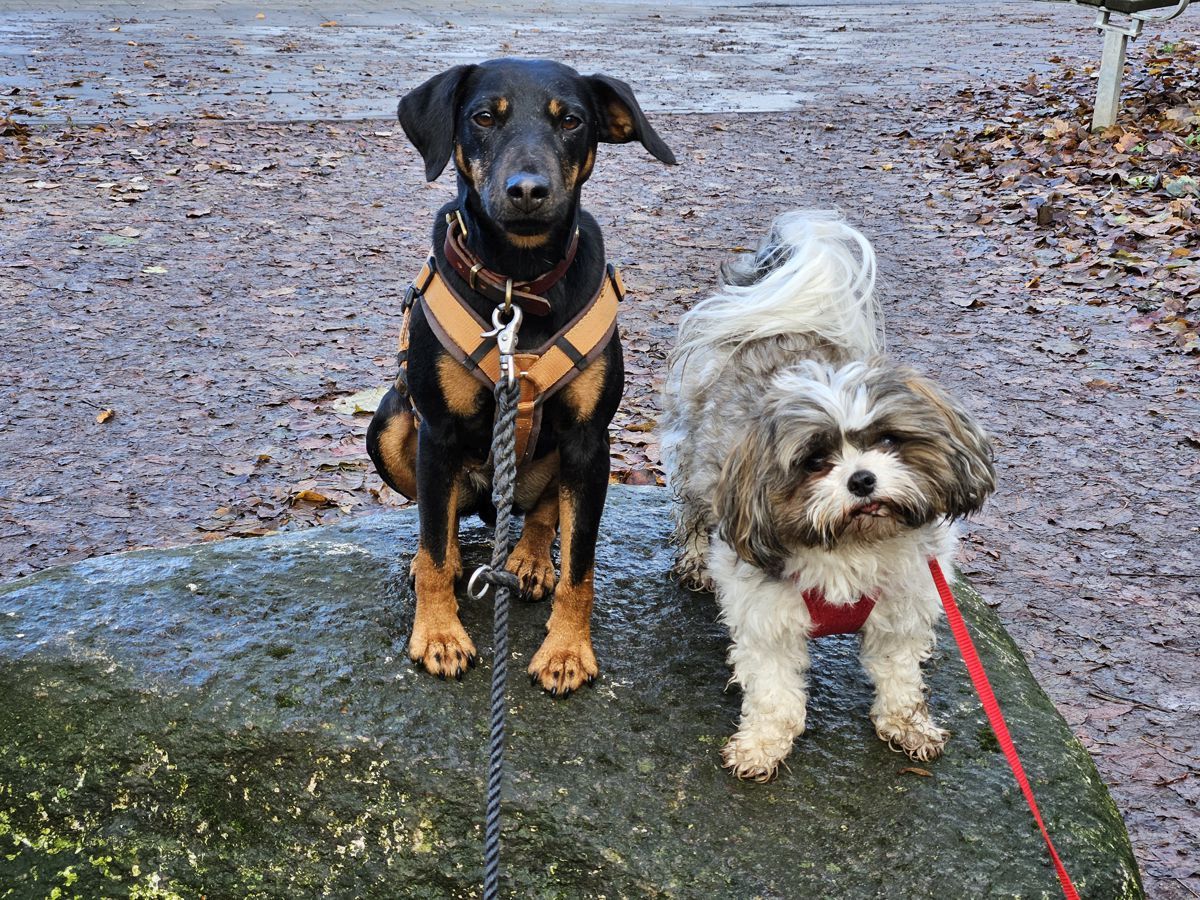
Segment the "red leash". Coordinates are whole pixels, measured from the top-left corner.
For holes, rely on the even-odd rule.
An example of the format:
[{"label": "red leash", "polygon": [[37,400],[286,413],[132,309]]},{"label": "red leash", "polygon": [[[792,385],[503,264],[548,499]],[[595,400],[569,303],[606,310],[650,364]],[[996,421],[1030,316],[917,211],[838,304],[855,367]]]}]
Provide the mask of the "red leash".
[{"label": "red leash", "polygon": [[1079,900],[1079,895],[1057,853],[1040,813],[1032,790],[1008,730],[1007,725],[961,614],[937,560],[930,558],[929,568],[945,609],[950,628],[993,731],[1021,789],[1048,848],[1065,896],[1069,900]]}]

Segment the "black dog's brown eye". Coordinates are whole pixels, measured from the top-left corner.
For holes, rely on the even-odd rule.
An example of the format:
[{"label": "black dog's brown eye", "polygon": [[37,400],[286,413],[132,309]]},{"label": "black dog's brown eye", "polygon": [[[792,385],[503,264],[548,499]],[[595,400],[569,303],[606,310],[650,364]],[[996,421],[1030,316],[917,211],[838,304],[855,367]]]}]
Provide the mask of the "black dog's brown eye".
[{"label": "black dog's brown eye", "polygon": [[565,130],[571,131],[582,125],[582,121],[579,117],[572,115],[566,115],[561,121],[561,127]]},{"label": "black dog's brown eye", "polygon": [[493,126],[495,123],[495,119],[492,113],[487,111],[482,111],[475,114],[471,119],[479,126],[487,128]]}]

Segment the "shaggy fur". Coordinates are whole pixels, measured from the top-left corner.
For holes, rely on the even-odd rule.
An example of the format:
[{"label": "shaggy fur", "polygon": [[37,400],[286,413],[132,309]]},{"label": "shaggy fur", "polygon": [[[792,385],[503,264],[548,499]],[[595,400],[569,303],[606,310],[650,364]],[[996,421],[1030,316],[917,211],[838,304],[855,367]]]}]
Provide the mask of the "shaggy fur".
[{"label": "shaggy fur", "polygon": [[940,610],[925,564],[931,556],[950,566],[956,545],[952,521],[978,509],[995,486],[989,440],[967,413],[927,378],[884,357],[874,294],[875,258],[869,242],[835,213],[800,211],[780,216],[759,251],[723,268],[723,290],[695,306],[681,321],[679,341],[671,357],[664,406],[664,459],[677,500],[677,576],[693,589],[715,589],[733,641],[728,658],[744,695],[739,729],[723,750],[725,765],[739,777],[769,780],[805,728],[807,643],[812,624],[802,593],[816,587],[832,605],[846,605],[871,595],[877,602],[862,631],[862,660],[877,689],[871,715],[880,738],[917,760],[938,757],[948,735],[930,719],[920,667],[933,648],[933,625]]}]

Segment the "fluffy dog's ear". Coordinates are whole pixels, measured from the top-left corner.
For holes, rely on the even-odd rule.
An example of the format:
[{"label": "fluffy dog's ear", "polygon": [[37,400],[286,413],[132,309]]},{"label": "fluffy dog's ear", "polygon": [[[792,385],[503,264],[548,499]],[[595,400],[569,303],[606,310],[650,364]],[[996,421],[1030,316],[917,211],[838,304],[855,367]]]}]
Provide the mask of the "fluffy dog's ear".
[{"label": "fluffy dog's ear", "polygon": [[473,65],[459,65],[431,78],[404,96],[398,103],[398,118],[406,135],[422,156],[425,164],[427,181],[434,181],[445,168],[453,150],[457,108],[464,79],[477,67]]},{"label": "fluffy dog's ear", "polygon": [[590,84],[599,118],[599,141],[611,143],[625,143],[636,139],[656,158],[669,165],[676,165],[675,155],[648,122],[629,85],[622,81],[599,73],[587,79]]},{"label": "fluffy dog's ear", "polygon": [[771,503],[772,488],[777,479],[774,446],[773,429],[758,428],[752,430],[733,450],[726,460],[714,492],[713,505],[720,535],[734,550],[738,557],[777,577],[781,574],[788,554],[779,536]]},{"label": "fluffy dog's ear", "polygon": [[944,460],[938,468],[943,470],[945,477],[941,478],[944,508],[938,511],[952,519],[962,517],[979,510],[988,496],[995,491],[996,483],[993,452],[988,436],[967,412],[939,387],[927,378],[914,373],[905,381],[908,387],[927,401],[944,423]]}]

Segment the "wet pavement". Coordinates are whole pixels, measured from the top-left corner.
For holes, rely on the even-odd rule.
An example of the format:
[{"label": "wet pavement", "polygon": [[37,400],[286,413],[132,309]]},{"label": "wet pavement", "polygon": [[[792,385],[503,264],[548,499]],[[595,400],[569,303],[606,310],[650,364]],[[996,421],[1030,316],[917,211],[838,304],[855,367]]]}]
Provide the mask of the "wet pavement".
[{"label": "wet pavement", "polygon": [[[859,100],[887,106],[894,96],[954,86],[976,76],[1014,78],[1036,57],[1017,48],[1051,48],[1086,31],[1087,11],[1048,4],[983,2],[792,3],[767,5],[666,3],[649,14],[637,3],[594,2],[583,15],[571,4],[455,3],[452,8],[410,3],[339,5],[336,19],[325,5],[307,2],[283,9],[243,4],[187,3],[168,13],[149,4],[92,2],[66,9],[5,1],[0,34],[0,82],[23,92],[10,99],[32,121],[52,123],[200,117],[262,121],[392,117],[397,95],[424,75],[487,56],[555,54],[582,71],[617,72],[640,87],[645,108],[681,112],[763,112]],[[978,53],[947,52],[946,41],[983,50]]]}]

